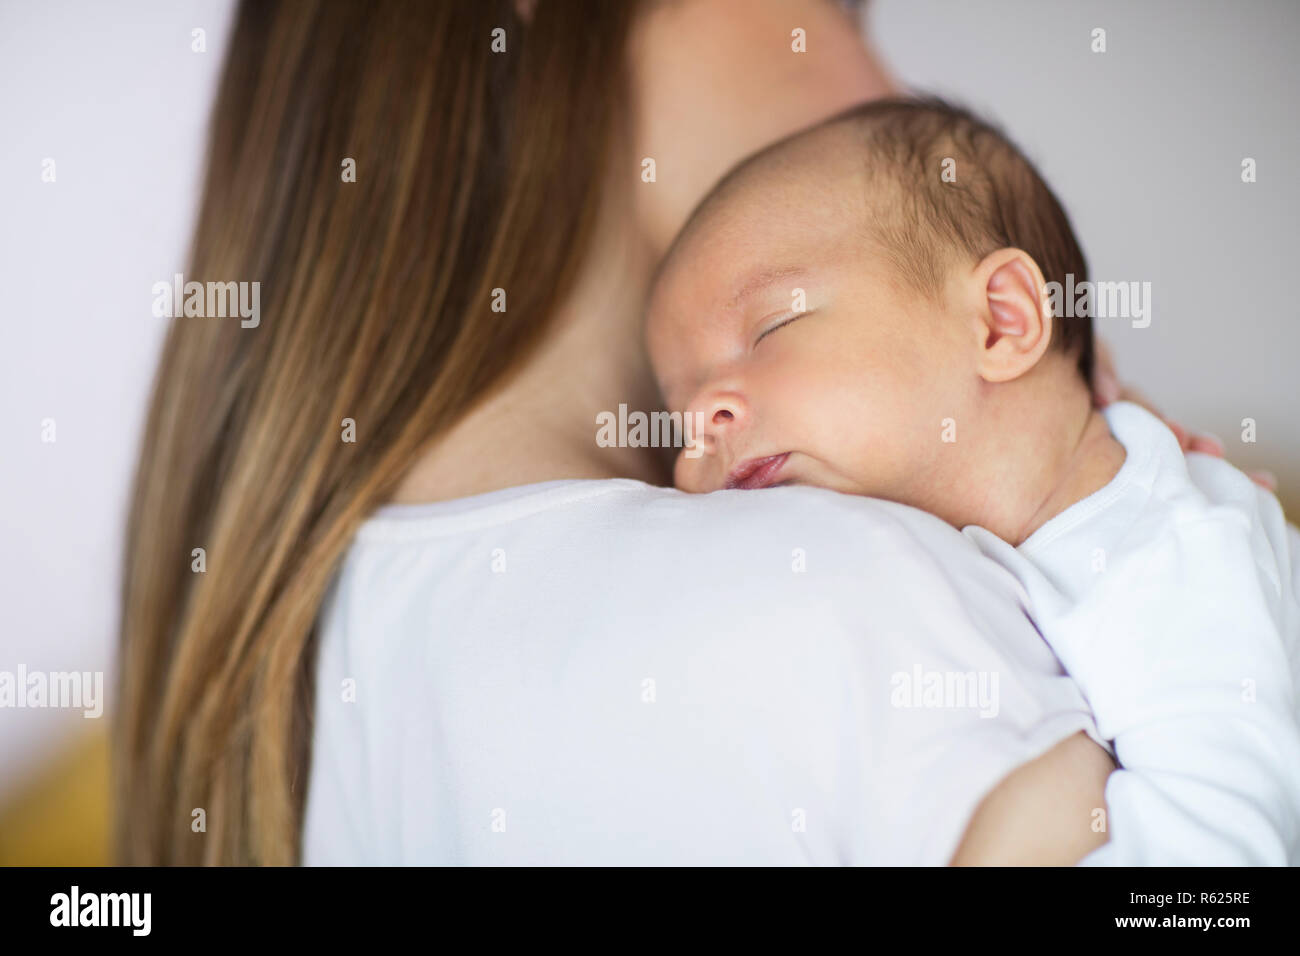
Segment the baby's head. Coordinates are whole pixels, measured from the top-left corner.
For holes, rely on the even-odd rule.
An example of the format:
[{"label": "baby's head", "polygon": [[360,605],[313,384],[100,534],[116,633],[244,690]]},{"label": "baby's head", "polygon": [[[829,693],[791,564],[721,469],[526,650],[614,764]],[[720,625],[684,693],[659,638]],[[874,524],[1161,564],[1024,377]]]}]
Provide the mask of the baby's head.
[{"label": "baby's head", "polygon": [[938,499],[970,472],[973,456],[996,454],[999,429],[1015,426],[1017,409],[1054,403],[1077,408],[1092,371],[1092,330],[1088,318],[1057,320],[1044,300],[1044,282],[1086,279],[1086,265],[1065,213],[1035,169],[1002,134],[973,116],[939,101],[908,99],[869,103],[767,149],[732,171],[701,203],[665,258],[650,299],[647,343],[667,406],[702,422],[701,450],[678,456],[674,480],[689,491],[796,483],[904,501],[942,513]]}]

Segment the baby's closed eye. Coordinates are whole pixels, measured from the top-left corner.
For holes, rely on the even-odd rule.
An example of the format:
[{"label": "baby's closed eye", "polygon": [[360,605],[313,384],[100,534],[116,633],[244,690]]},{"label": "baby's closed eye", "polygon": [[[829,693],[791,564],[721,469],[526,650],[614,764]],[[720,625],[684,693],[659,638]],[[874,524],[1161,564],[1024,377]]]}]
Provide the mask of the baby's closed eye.
[{"label": "baby's closed eye", "polygon": [[789,313],[786,314],[773,323],[767,326],[759,335],[755,341],[755,346],[770,334],[809,314],[808,310],[803,312]]}]

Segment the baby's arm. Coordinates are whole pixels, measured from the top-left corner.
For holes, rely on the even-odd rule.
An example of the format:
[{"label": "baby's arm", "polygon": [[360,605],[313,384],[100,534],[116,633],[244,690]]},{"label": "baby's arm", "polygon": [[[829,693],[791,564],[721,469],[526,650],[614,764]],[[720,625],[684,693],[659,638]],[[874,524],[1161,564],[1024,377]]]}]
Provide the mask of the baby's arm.
[{"label": "baby's arm", "polygon": [[[1285,865],[1293,858],[1300,835],[1300,732],[1294,688],[1281,637],[1261,595],[1249,590],[1261,587],[1239,517],[1215,507],[1204,521],[1180,526],[1177,534],[1138,553],[1132,561],[1110,569],[1077,613],[1060,616],[1043,634],[1092,704],[1101,735],[1113,741],[1121,768],[1110,776],[1106,789],[1110,841],[1083,861],[1085,865],[1222,864]],[[1118,590],[1150,587],[1151,603],[1125,599]],[[1181,604],[1172,616],[1158,596],[1177,592]]]},{"label": "baby's arm", "polygon": [[[1133,612],[1131,599],[1092,596],[1069,615],[1041,615],[1040,629],[1091,702],[1101,733],[1113,741],[1124,768],[1113,772],[1093,742],[1074,738],[1011,774],[985,798],[971,820],[953,863],[983,865],[1054,865],[1082,861],[1083,865],[1280,864],[1294,861],[1300,808],[1300,730],[1297,726],[1294,692],[1277,628],[1258,600],[1244,599],[1217,607],[1205,596],[1222,593],[1222,583],[1203,579],[1185,592],[1195,627],[1176,627],[1158,613]],[[1206,545],[1222,549],[1222,536],[1211,526],[1182,534],[1174,549],[1184,564],[1211,576],[1220,559],[1197,552]],[[1114,584],[1130,588],[1152,585],[1161,567],[1183,569],[1150,552],[1147,570],[1113,567],[1108,575]],[[1240,537],[1225,557],[1237,568],[1249,568]],[[1094,850],[1100,837],[1094,831],[1104,804],[1109,841]],[[1098,612],[1108,607],[1118,609],[1111,619]]]}]

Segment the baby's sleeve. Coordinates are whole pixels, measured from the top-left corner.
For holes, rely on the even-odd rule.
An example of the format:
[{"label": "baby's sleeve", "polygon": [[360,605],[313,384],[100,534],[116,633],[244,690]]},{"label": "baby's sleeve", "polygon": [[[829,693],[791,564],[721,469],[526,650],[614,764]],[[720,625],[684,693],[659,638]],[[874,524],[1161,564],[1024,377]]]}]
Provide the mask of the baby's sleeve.
[{"label": "baby's sleeve", "polygon": [[1278,623],[1269,613],[1240,515],[1214,507],[1202,520],[1183,523],[1112,567],[1083,602],[1060,615],[1051,615],[1042,633],[1088,698],[1102,734],[1113,741],[1120,767],[1106,784],[1109,843],[1083,860],[1084,865],[1284,865],[1294,861],[1300,832],[1300,741],[1295,690]]}]

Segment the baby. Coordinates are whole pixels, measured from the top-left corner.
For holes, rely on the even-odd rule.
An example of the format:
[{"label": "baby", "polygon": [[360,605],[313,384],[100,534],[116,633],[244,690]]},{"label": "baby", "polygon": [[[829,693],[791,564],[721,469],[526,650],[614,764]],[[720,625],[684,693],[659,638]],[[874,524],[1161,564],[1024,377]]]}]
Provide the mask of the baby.
[{"label": "baby", "polygon": [[872,102],[770,147],[736,168],[701,203],[664,260],[649,302],[647,342],[666,404],[703,424],[697,447],[677,458],[675,482],[692,492],[807,485],[897,501],[926,510],[955,526],[1022,583],[1034,622],[1083,690],[1122,765],[1156,767],[1156,777],[1114,774],[1106,794],[1113,809],[1146,788],[1129,819],[1201,818],[1201,829],[1223,827],[1223,815],[1234,814],[1239,857],[1172,832],[1158,861],[1186,853],[1188,862],[1286,862],[1300,838],[1300,743],[1295,686],[1300,680],[1300,613],[1292,564],[1296,543],[1275,499],[1221,459],[1184,454],[1167,426],[1140,407],[1123,402],[1095,410],[1089,386],[1093,357],[1091,319],[1056,316],[1049,291],[1085,282],[1088,270],[1066,214],[1036,170],[998,130],[938,99]]}]

